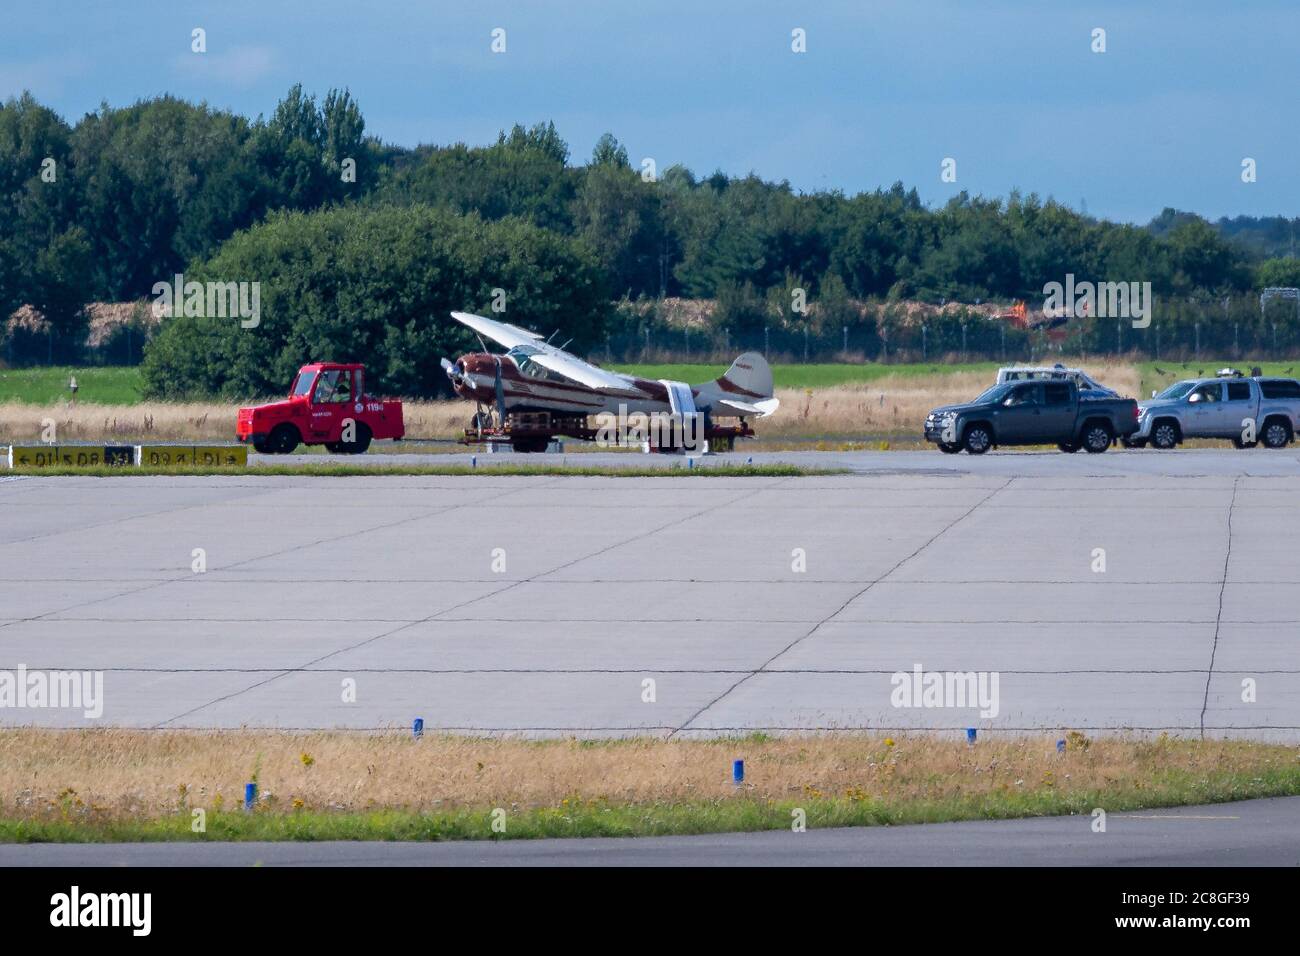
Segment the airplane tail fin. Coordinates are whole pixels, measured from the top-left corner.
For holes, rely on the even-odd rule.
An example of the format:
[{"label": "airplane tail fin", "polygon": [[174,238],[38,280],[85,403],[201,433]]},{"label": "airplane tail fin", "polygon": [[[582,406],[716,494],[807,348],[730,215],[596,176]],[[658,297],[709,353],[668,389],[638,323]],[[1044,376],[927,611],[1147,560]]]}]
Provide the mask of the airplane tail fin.
[{"label": "airplane tail fin", "polygon": [[740,399],[767,399],[772,397],[774,392],[772,372],[765,358],[758,352],[746,352],[736,358],[725,374],[719,379],[715,380],[715,384],[724,392],[732,392]]},{"label": "airplane tail fin", "polygon": [[719,378],[698,387],[697,391],[717,406],[714,414],[753,415],[761,417],[772,414],[778,407],[779,401],[773,397],[774,389],[772,372],[765,358],[758,352],[746,352],[736,358],[727,371]]}]

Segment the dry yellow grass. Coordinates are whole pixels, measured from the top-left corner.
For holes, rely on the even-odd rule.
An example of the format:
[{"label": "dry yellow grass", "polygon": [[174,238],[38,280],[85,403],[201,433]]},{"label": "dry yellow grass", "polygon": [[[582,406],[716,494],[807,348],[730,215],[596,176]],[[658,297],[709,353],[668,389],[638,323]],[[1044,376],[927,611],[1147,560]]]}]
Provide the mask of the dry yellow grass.
[{"label": "dry yellow grass", "polygon": [[[867,383],[808,389],[777,389],[781,407],[774,416],[755,422],[755,429],[765,441],[826,436],[842,438],[869,435],[917,436],[927,411],[937,406],[969,400],[993,383],[988,372],[962,371],[926,376],[911,374],[885,376]],[[171,441],[231,441],[234,435],[236,412],[235,404],[147,402],[135,405],[58,404],[45,406],[14,403],[0,404],[0,443],[40,441],[47,421],[54,421],[57,441],[142,440]],[[407,435],[416,439],[447,439],[459,437],[475,410],[470,402],[454,401],[410,401],[403,403]],[[1096,378],[1125,395],[1139,395],[1140,371],[1130,363],[1090,362],[1083,365]]]},{"label": "dry yellow grass", "polygon": [[[987,740],[977,746],[926,736],[890,738],[854,735],[698,741],[631,740],[594,743],[427,736],[418,741],[405,734],[234,732],[168,732],[11,729],[0,731],[0,818],[34,819],[68,803],[123,817],[150,817],[188,807],[233,809],[253,775],[276,806],[336,811],[373,809],[437,810],[499,806],[526,809],[583,801],[634,803],[713,801],[738,796],[769,800],[840,798],[891,802],[1145,788],[1164,774],[1181,771],[1200,776],[1295,771],[1295,747],[1228,741],[1096,739],[1070,734],[1068,751],[1059,754],[1051,737]],[[730,783],[731,761],[746,760],[746,783],[740,790]]]},{"label": "dry yellow grass", "polygon": [[[776,415],[757,423],[756,428],[764,439],[816,436],[891,435],[914,435],[920,432],[926,414],[935,407],[969,401],[993,383],[994,377],[986,372],[962,371],[933,376],[905,375],[885,376],[870,382],[817,389],[777,389],[781,405]],[[1131,364],[1090,362],[1082,366],[1095,378],[1123,395],[1138,396],[1140,388],[1140,370]]]},{"label": "dry yellow grass", "polygon": [[145,403],[134,405],[58,404],[44,405],[0,403],[0,442],[39,442],[45,440],[48,427],[52,422],[54,442],[136,440],[180,440],[227,441],[233,439],[237,409],[232,405],[200,403]]},{"label": "dry yellow grass", "polygon": [[[131,440],[144,441],[233,441],[235,433],[237,404],[144,402],[136,405],[58,404],[44,406],[18,403],[0,403],[0,443],[42,441],[48,423],[54,422],[56,442]],[[412,438],[456,438],[469,423],[474,410],[470,403],[454,401],[404,402],[404,414],[408,436]]]}]

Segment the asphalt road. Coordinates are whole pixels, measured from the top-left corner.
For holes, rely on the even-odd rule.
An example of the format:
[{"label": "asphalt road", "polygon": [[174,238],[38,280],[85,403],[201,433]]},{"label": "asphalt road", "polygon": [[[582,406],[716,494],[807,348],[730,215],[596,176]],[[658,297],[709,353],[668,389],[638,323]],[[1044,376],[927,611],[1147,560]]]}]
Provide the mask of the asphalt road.
[{"label": "asphalt road", "polygon": [[[1300,476],[1300,445],[1277,451],[1264,449],[1234,450],[1225,441],[1223,449],[1126,450],[1116,447],[1098,456],[1080,452],[1070,455],[1054,450],[1003,450],[978,456],[941,454],[937,449],[921,450],[829,452],[809,451],[752,452],[741,449],[733,453],[691,457],[691,466],[702,467],[718,464],[793,464],[816,469],[844,469],[857,474],[1022,477],[1173,477]],[[675,469],[687,467],[687,456],[581,450],[571,442],[564,453],[518,454],[506,449],[491,454],[480,450],[430,453],[375,453],[359,456],[301,453],[285,456],[250,454],[250,467],[332,463],[376,467],[399,465],[471,465],[488,470],[495,465],[569,465]]]},{"label": "asphalt road", "polygon": [[[0,669],[103,671],[104,707],[98,719],[77,708],[0,707],[0,724],[50,726],[388,728],[422,717],[430,730],[539,735],[719,735],[757,730],[874,729],[996,733],[1129,730],[1300,740],[1300,657],[1296,652],[1300,465],[1294,453],[1261,450],[990,455],[979,458],[908,452],[816,455],[817,464],[848,464],[861,474],[791,478],[697,479],[475,476],[277,477],[24,478],[0,481]],[[999,681],[996,706],[899,706],[894,674],[927,671],[983,672]]]},{"label": "asphalt road", "polygon": [[1300,798],[1285,798],[1108,815],[1104,832],[1094,832],[1092,815],[912,826],[768,832],[679,837],[475,841],[436,843],[353,843],[50,844],[0,845],[0,866],[700,866],[1300,866]]}]

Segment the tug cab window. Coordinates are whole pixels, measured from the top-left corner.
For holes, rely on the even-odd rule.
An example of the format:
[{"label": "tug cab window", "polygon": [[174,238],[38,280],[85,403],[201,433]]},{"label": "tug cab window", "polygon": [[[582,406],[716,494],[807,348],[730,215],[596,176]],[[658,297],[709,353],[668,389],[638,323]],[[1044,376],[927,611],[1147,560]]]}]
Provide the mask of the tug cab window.
[{"label": "tug cab window", "polygon": [[305,374],[299,374],[296,378],[291,392],[291,396],[298,397],[304,397],[310,395],[315,378],[315,373],[309,373]]},{"label": "tug cab window", "polygon": [[347,403],[352,401],[352,370],[328,370],[321,373],[317,382],[313,397],[313,404]]}]

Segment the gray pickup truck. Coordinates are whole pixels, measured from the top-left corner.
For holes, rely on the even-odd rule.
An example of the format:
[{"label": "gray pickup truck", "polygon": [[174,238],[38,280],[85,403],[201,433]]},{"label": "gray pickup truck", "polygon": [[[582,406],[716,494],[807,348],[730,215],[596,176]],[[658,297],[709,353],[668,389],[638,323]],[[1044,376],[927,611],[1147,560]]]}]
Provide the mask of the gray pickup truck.
[{"label": "gray pickup truck", "polygon": [[1074,381],[1007,382],[993,386],[970,403],[940,407],[930,412],[925,421],[924,436],[946,453],[953,454],[965,448],[970,454],[980,454],[999,445],[1033,445],[1054,444],[1063,451],[1074,452],[1082,448],[1091,453],[1104,452],[1117,439],[1125,439],[1138,428],[1138,407],[1134,399],[1114,398],[1081,399]]},{"label": "gray pickup truck", "polygon": [[1231,369],[1217,377],[1184,380],[1170,386],[1150,400],[1139,403],[1139,428],[1123,442],[1130,447],[1172,448],[1189,438],[1231,439],[1238,448],[1253,447],[1261,442],[1268,448],[1283,448],[1291,442],[1300,424],[1300,382],[1286,378],[1245,377]]}]

